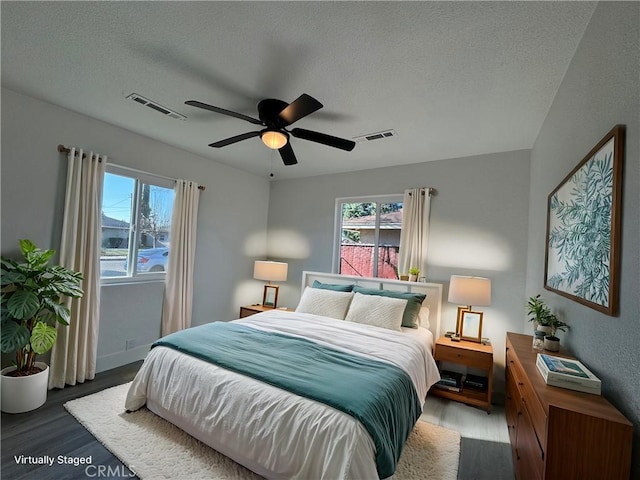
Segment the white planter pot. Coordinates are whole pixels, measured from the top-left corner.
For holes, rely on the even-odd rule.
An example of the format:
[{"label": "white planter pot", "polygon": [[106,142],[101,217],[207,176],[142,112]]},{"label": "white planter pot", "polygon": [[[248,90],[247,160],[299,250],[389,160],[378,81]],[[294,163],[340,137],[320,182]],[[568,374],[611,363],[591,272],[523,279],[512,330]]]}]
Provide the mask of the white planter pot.
[{"label": "white planter pot", "polygon": [[21,413],[33,410],[38,408],[46,402],[47,395],[49,368],[47,364],[40,362],[35,362],[35,365],[43,369],[41,372],[33,375],[18,377],[12,377],[4,375],[16,369],[17,368],[13,366],[0,370],[1,382],[1,411],[7,413]]},{"label": "white planter pot", "polygon": [[552,328],[549,326],[539,325],[537,328],[538,331],[543,331],[545,334],[546,335],[550,336],[552,333]]},{"label": "white planter pot", "polygon": [[417,275],[409,275],[409,281],[414,282],[416,282],[418,277]]},{"label": "white planter pot", "polygon": [[547,337],[545,337],[544,342],[544,349],[548,351],[554,352],[558,352],[559,350],[560,344],[559,340],[551,340]]}]

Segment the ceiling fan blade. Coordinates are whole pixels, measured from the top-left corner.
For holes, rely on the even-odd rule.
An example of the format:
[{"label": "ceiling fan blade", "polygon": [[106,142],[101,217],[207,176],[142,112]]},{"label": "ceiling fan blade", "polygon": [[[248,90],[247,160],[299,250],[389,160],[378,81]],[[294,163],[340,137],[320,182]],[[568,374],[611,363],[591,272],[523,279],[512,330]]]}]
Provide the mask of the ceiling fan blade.
[{"label": "ceiling fan blade", "polygon": [[355,142],[326,134],[299,128],[294,128],[289,132],[295,137],[311,141],[343,150],[350,151],[355,147]]},{"label": "ceiling fan blade", "polygon": [[319,101],[306,94],[303,94],[292,102],[279,113],[279,117],[284,121],[285,126],[289,125],[310,114],[322,108],[323,106]]},{"label": "ceiling fan blade", "polygon": [[279,151],[284,164],[288,166],[297,164],[298,162],[291,146],[290,142],[286,142],[288,143],[277,151]]},{"label": "ceiling fan blade", "polygon": [[249,132],[235,136],[209,144],[210,147],[219,148],[233,144],[253,137],[260,136],[261,132],[259,130],[254,132]]},{"label": "ceiling fan blade", "polygon": [[263,123],[259,120],[240,113],[235,112],[211,105],[200,102],[198,101],[190,100],[185,102],[186,105],[188,105],[199,108],[226,115],[241,119],[257,125],[263,125]]}]

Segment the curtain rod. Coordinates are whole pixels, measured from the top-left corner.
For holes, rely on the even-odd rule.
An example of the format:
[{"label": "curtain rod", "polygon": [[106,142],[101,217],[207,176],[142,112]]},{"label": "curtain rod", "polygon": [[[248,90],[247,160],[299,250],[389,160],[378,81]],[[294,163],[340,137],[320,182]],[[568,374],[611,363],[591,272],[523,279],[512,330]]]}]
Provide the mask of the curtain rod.
[{"label": "curtain rod", "polygon": [[[67,147],[61,144],[60,143],[57,147],[58,152],[63,153],[70,153],[71,150]],[[128,167],[119,166],[120,168],[124,168],[129,170],[134,171],[141,173],[146,173],[139,170],[138,170]],[[167,180],[176,181],[176,179],[168,177],[163,177],[158,175],[152,174],[156,176],[163,178]],[[203,191],[207,188],[206,187],[202,185],[198,185],[198,189]],[[86,158],[86,153],[83,153],[83,159]]]}]

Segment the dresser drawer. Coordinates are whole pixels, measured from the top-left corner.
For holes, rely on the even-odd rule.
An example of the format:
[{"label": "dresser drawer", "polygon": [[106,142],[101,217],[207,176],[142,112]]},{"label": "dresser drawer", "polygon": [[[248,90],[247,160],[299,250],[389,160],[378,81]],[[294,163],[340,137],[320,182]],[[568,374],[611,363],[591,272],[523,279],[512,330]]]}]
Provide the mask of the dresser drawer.
[{"label": "dresser drawer", "polygon": [[534,393],[531,383],[527,379],[520,387],[520,391],[522,395],[522,399],[523,405],[529,414],[531,422],[534,428],[537,437],[541,445],[546,445],[547,425],[547,417],[541,404],[538,398]]},{"label": "dresser drawer", "polygon": [[[535,394],[530,380],[526,375],[522,366],[514,355],[507,348],[506,355],[506,371],[507,381],[511,378],[514,383],[523,405],[529,414],[530,420],[540,443],[544,446],[546,438],[546,429],[547,419],[543,408],[538,398]],[[516,394],[513,390],[511,394]]]},{"label": "dresser drawer", "polygon": [[469,367],[487,369],[492,368],[493,361],[492,354],[483,352],[473,351],[455,347],[451,347],[446,345],[437,345],[436,348],[435,357],[437,361],[445,361],[464,364]]}]

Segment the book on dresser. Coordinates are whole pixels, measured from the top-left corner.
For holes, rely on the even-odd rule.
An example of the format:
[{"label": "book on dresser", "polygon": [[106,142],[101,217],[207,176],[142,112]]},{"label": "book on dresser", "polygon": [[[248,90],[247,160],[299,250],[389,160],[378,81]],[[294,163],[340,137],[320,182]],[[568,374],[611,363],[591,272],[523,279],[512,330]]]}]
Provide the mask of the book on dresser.
[{"label": "book on dresser", "polygon": [[574,359],[565,358],[542,354],[537,354],[536,366],[545,381],[549,385],[599,395],[601,394],[601,381],[580,362]]}]

